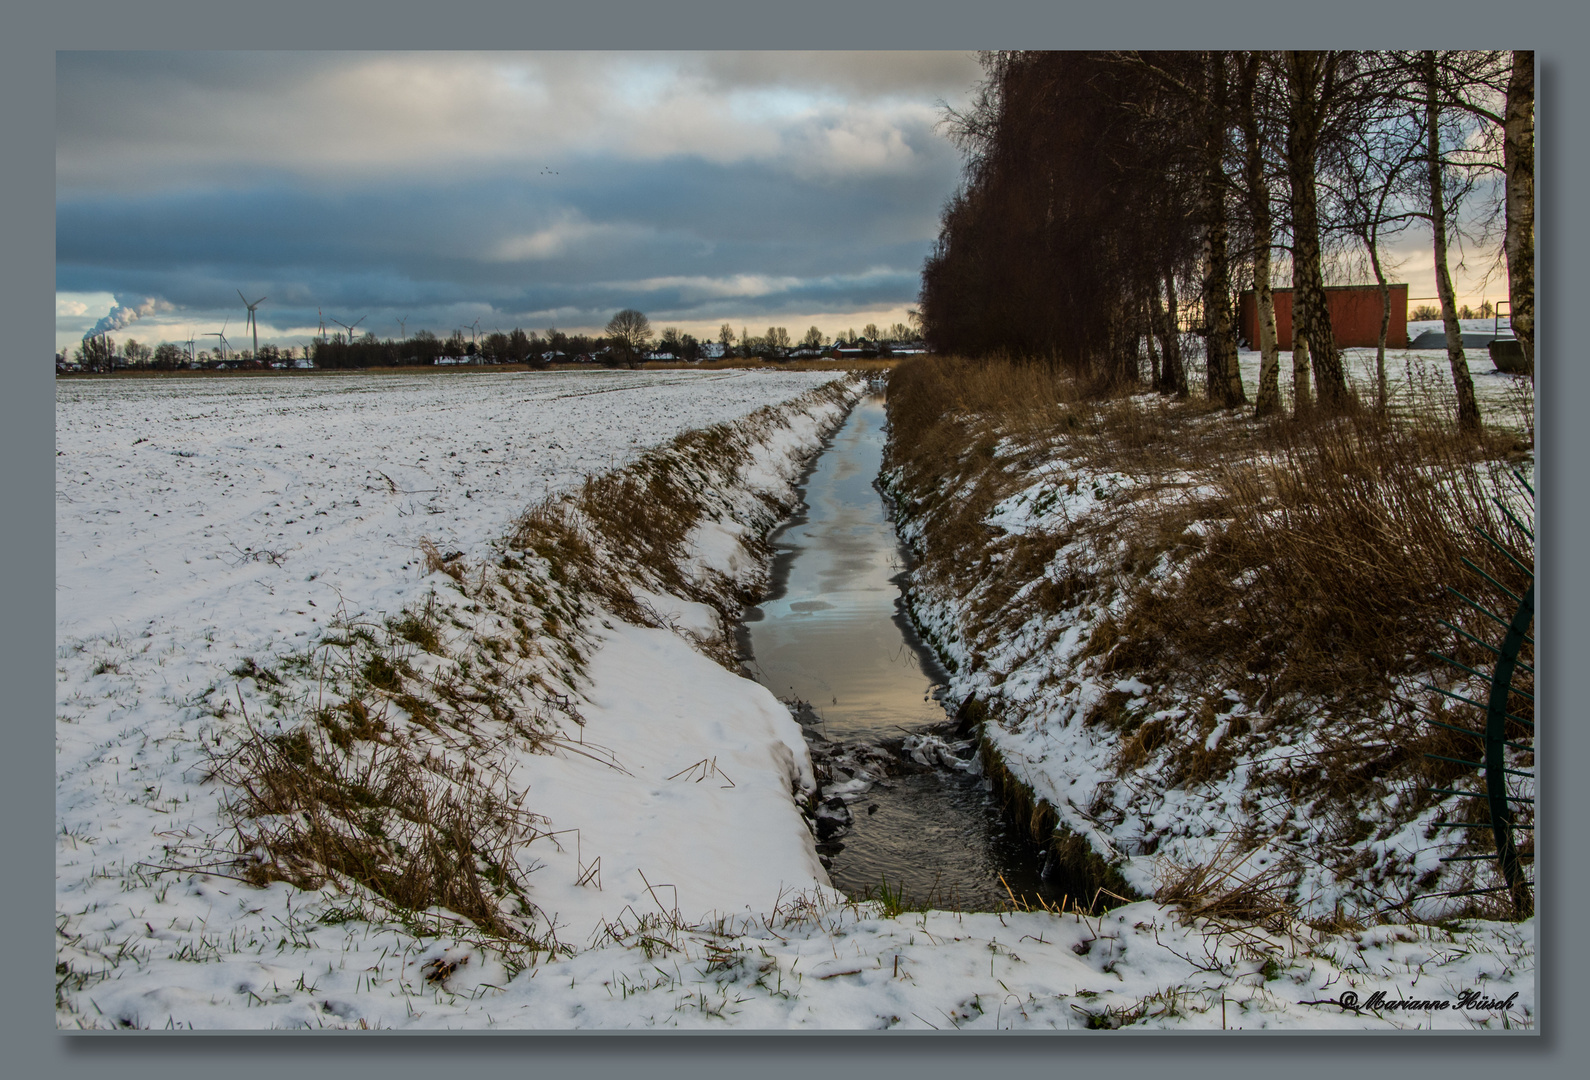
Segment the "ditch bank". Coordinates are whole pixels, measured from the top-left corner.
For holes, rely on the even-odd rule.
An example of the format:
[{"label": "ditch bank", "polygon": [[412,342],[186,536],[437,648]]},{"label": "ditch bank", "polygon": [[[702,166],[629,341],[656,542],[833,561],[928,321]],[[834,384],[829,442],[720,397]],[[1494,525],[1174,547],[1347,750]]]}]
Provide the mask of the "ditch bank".
[{"label": "ditch bank", "polygon": [[[984,772],[1058,861],[1109,892],[1174,900],[1251,919],[1303,917],[1323,926],[1469,915],[1518,917],[1478,890],[1499,884],[1471,816],[1474,800],[1432,789],[1478,790],[1478,778],[1454,763],[1469,746],[1422,718],[1466,721],[1425,684],[1473,698],[1484,693],[1432,665],[1425,651],[1455,649],[1442,618],[1484,638],[1486,631],[1441,592],[1471,561],[1520,593],[1519,571],[1477,537],[1483,528],[1528,566],[1533,548],[1493,502],[1526,521],[1534,509],[1508,481],[1510,433],[1497,444],[1465,441],[1438,418],[1406,422],[1355,414],[1330,424],[1257,423],[1204,405],[1135,394],[1091,399],[1054,373],[1032,366],[925,361],[896,368],[889,389],[891,440],[882,478],[915,559],[907,595],[911,617],[948,672],[945,697],[982,736]],[[1528,771],[1533,755],[1519,752],[1508,766]],[[1533,782],[1520,779],[1516,793],[1527,808]],[[1480,667],[1479,646],[1457,658]]]},{"label": "ditch bank", "polygon": [[[791,510],[801,470],[861,391],[861,382],[841,380],[729,423],[687,433],[622,469],[588,478],[583,488],[530,508],[505,536],[470,557],[422,543],[426,589],[420,599],[391,614],[338,611],[317,643],[301,652],[247,658],[207,700],[206,760],[191,772],[218,810],[145,865],[150,925],[186,916],[194,902],[160,887],[163,874],[186,878],[192,898],[213,894],[212,876],[256,886],[263,910],[294,925],[365,923],[400,928],[405,941],[446,934],[484,943],[514,971],[639,929],[645,919],[698,920],[714,911],[771,910],[783,896],[826,886],[805,818],[817,785],[799,728],[772,694],[737,674],[732,630],[743,606],[768,588],[767,532]],[[73,971],[110,971],[90,929],[69,921],[63,962]]]}]

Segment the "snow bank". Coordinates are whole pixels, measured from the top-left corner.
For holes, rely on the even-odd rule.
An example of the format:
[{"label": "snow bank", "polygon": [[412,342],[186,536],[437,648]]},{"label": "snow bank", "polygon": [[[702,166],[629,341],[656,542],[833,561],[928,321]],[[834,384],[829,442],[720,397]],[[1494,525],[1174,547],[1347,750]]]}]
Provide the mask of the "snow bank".
[{"label": "snow bank", "polygon": [[134,1026],[423,1029],[430,1028],[546,1030],[576,1029],[1063,1030],[1131,1027],[1175,1030],[1378,1029],[1494,1030],[1532,1026],[1535,1015],[1532,926],[1439,930],[1426,927],[1385,927],[1338,939],[1209,934],[1180,924],[1168,909],[1149,903],[1128,905],[1098,918],[1031,912],[965,914],[926,911],[885,918],[873,905],[839,905],[795,896],[764,917],[685,927],[654,922],[608,943],[512,976],[488,950],[445,940],[423,941],[382,926],[310,922],[279,949],[280,928],[261,917],[237,919],[238,945],[259,955],[203,965],[167,955],[142,962],[143,979],[102,982],[92,993],[100,1023]]},{"label": "snow bank", "polygon": [[[794,796],[815,786],[800,729],[768,690],[725,670],[696,647],[722,632],[721,615],[700,602],[640,588],[660,626],[631,626],[513,562],[503,540],[528,502],[577,490],[587,472],[636,458],[683,431],[725,423],[756,447],[743,478],[715,494],[714,508],[753,545],[792,495],[801,466],[845,411],[844,397],[810,395],[825,378],[795,374],[579,375],[541,375],[63,383],[58,402],[57,898],[62,1024],[112,1025],[107,999],[191,1003],[226,988],[228,1026],[257,1026],[258,981],[244,974],[264,953],[252,923],[284,927],[294,943],[305,926],[347,926],[349,905],[383,926],[394,918],[335,880],[311,892],[241,883],[223,803],[236,795],[208,777],[216,759],[251,731],[286,731],[352,692],[349,657],[365,658],[377,642],[403,646],[385,656],[408,674],[408,698],[361,688],[385,724],[372,748],[410,738],[450,769],[497,777],[541,823],[516,855],[540,931],[559,955],[601,939],[605,927],[659,896],[690,916],[773,907],[782,891],[820,891],[828,884]],[[492,702],[490,718],[421,731],[423,686]],[[436,645],[407,647],[390,628],[419,611],[435,626]],[[721,580],[753,590],[764,567],[744,545]],[[472,932],[454,914],[436,909],[430,927]],[[558,612],[580,624],[548,634]],[[422,941],[425,917],[401,932]],[[519,620],[519,651],[502,651]],[[154,973],[172,957],[183,976]],[[514,590],[543,588],[539,605]]]}]

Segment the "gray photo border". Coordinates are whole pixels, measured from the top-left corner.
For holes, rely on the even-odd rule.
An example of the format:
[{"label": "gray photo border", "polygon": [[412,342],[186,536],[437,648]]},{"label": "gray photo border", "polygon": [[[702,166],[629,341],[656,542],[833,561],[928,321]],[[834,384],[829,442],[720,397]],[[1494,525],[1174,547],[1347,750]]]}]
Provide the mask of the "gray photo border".
[{"label": "gray photo border", "polygon": [[[1590,400],[1590,372],[1571,358],[1564,309],[1582,307],[1588,278],[1578,249],[1586,237],[1586,63],[1575,53],[1589,21],[1560,0],[1524,0],[1500,6],[1467,0],[1397,9],[1373,0],[1339,0],[1311,11],[1272,3],[1141,0],[1085,7],[1046,0],[997,0],[955,5],[938,0],[822,0],[756,9],[723,0],[656,5],[637,0],[593,0],[579,5],[468,0],[436,4],[298,0],[226,8],[199,0],[66,0],[7,12],[0,77],[5,111],[3,306],[12,346],[5,358],[0,434],[6,507],[3,648],[10,727],[21,744],[0,757],[0,803],[12,886],[0,894],[3,923],[20,934],[0,987],[7,1074],[18,1076],[270,1076],[296,1069],[315,1075],[393,1078],[502,1067],[555,1076],[806,1076],[832,1067],[870,1075],[959,1076],[996,1054],[1001,1072],[1041,1076],[1077,1068],[1197,1077],[1253,1073],[1340,1077],[1345,1074],[1442,1076],[1575,1075],[1573,1061],[1590,1059],[1581,964],[1590,952],[1575,900],[1586,895],[1586,860],[1571,825],[1590,820],[1589,788],[1572,775],[1590,756],[1571,701],[1575,663],[1590,641],[1576,614],[1590,597],[1577,547],[1590,530],[1575,463],[1590,459],[1590,427],[1577,418],[1575,404]],[[1555,746],[1542,759],[1542,819],[1569,826],[1542,832],[1539,994],[1540,1032],[1523,1038],[1471,1037],[1096,1035],[1092,1038],[926,1036],[545,1034],[460,1039],[443,1033],[355,1036],[77,1036],[56,1032],[47,981],[54,955],[44,928],[53,917],[52,793],[53,717],[53,374],[42,358],[53,351],[54,57],[56,49],[335,48],[788,48],[1191,47],[1214,43],[1269,47],[1292,40],[1349,47],[1419,47],[1433,37],[1442,46],[1497,43],[1537,49],[1540,221],[1541,339],[1565,358],[1542,369],[1538,391],[1541,502],[1538,556],[1544,562],[1542,701],[1563,722],[1549,731]]]}]

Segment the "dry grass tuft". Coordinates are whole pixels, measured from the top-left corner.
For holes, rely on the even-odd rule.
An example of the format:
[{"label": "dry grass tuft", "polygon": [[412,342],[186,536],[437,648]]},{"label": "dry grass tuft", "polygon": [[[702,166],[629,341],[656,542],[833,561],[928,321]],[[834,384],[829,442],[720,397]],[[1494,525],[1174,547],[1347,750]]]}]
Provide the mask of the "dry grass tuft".
[{"label": "dry grass tuft", "polygon": [[1142,599],[1123,627],[1123,634],[1147,643],[1149,652],[1173,651],[1189,660],[1217,664],[1236,678],[1258,680],[1269,698],[1290,695],[1336,695],[1349,686],[1383,693],[1389,676],[1427,666],[1424,653],[1448,641],[1437,620],[1471,621],[1444,588],[1477,580],[1462,561],[1468,559],[1505,583],[1518,580],[1518,571],[1478,535],[1478,529],[1503,539],[1532,562],[1532,544],[1490,501],[1502,486],[1494,458],[1437,420],[1412,428],[1360,413],[1329,424],[1276,427],[1274,448],[1256,460],[1213,467],[1229,519],[1175,588]]},{"label": "dry grass tuft", "polygon": [[460,583],[464,582],[466,569],[461,552],[444,554],[427,538],[422,537],[418,544],[424,557],[427,572],[442,572]]},{"label": "dry grass tuft", "polygon": [[[537,930],[538,913],[529,900],[527,874],[518,861],[518,851],[538,837],[544,820],[514,804],[505,786],[479,782],[469,766],[452,765],[437,755],[418,756],[406,744],[361,741],[356,753],[325,726],[306,726],[272,734],[253,728],[231,752],[216,762],[215,773],[233,792],[227,808],[238,825],[240,842],[250,855],[242,877],[259,886],[279,879],[309,890],[340,879],[357,883],[396,907],[419,913],[438,906],[457,913],[496,937],[547,948],[544,929]],[[354,738],[370,740],[374,732],[365,731]]]},{"label": "dry grass tuft", "polygon": [[1298,869],[1286,860],[1272,858],[1270,866],[1255,866],[1257,852],[1248,844],[1233,845],[1230,837],[1209,861],[1195,866],[1162,864],[1162,883],[1153,897],[1158,902],[1179,907],[1186,918],[1234,927],[1259,926],[1278,934],[1286,934],[1297,920],[1297,909],[1291,898]]}]

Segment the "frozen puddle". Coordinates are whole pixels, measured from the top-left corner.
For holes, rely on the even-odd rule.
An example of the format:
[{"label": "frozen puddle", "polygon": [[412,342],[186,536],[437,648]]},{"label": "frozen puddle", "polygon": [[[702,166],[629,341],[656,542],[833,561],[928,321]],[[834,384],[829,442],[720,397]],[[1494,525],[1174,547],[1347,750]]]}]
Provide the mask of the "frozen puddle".
[{"label": "frozen puddle", "polygon": [[873,481],[880,472],[885,439],[883,398],[876,395],[861,400],[815,463],[804,489],[803,509],[776,533],[772,596],[746,614],[741,645],[750,673],[791,706],[810,742],[824,801],[818,813],[818,849],[836,887],[853,897],[903,888],[907,902],[967,910],[1002,909],[1009,899],[1000,875],[1017,895],[1041,892],[1035,850],[1011,829],[979,771],[973,742],[958,738],[937,697],[944,675],[905,619],[900,581],[908,559]]}]

